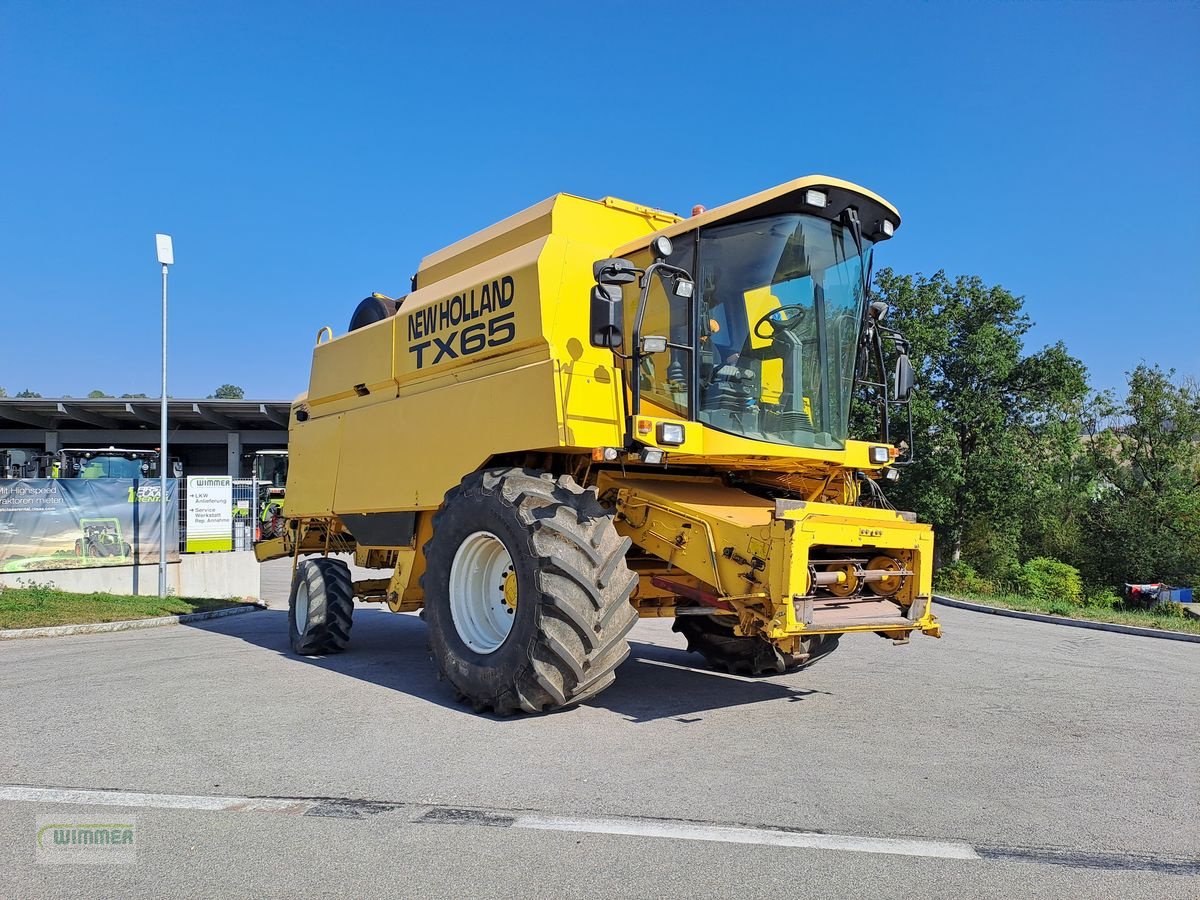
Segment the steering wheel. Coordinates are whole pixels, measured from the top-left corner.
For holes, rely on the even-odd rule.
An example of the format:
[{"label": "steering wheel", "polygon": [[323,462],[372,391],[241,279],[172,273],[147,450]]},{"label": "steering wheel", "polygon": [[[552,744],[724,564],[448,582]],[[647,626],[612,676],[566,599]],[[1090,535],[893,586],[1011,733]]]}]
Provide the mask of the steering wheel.
[{"label": "steering wheel", "polygon": [[[755,336],[761,339],[770,339],[778,331],[791,329],[797,326],[803,319],[807,311],[807,307],[795,303],[778,307],[763,315],[755,324],[752,331]],[[761,329],[764,324],[769,324],[772,331],[768,334],[762,334]],[[787,319],[782,321],[778,316],[787,313]]]}]

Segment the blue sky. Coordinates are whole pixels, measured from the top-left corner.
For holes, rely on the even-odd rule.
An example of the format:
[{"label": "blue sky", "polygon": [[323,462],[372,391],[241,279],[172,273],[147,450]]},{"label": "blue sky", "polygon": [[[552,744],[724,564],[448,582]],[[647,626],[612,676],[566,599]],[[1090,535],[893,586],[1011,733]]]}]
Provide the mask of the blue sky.
[{"label": "blue sky", "polygon": [[357,301],[373,290],[402,295],[421,256],[558,191],[624,198],[685,213],[697,202],[711,206],[812,171],[861,182],[897,204],[905,224],[876,260],[897,270],[977,274],[1025,296],[1035,327],[1029,348],[1061,340],[1088,365],[1097,387],[1120,385],[1123,372],[1144,359],[1200,376],[1200,51],[1200,6],[1195,3],[808,3],[422,4],[412,12],[399,3],[61,3],[0,1],[0,305],[6,324],[0,355],[0,386],[56,394],[158,392],[159,286],[152,234],[173,233],[171,394],[203,397],[224,381],[240,384],[254,397],[290,398],[306,387],[312,338],[323,323],[343,330]]}]

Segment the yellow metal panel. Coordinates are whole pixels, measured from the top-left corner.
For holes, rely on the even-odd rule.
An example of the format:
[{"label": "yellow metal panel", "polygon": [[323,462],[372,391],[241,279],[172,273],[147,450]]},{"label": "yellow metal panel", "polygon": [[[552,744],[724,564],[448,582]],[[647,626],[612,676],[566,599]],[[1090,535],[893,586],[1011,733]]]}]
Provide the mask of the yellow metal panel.
[{"label": "yellow metal panel", "polygon": [[641,443],[666,449],[675,463],[710,465],[718,463],[724,466],[770,471],[791,471],[801,461],[811,461],[864,470],[885,468],[870,461],[869,447],[885,445],[878,442],[846,441],[844,450],[814,449],[760,441],[720,431],[698,422],[685,422],[685,442],[680,445],[657,444],[657,425],[661,422],[679,423],[681,418],[662,415],[639,415],[637,420],[649,423],[649,430],[634,435]]},{"label": "yellow metal panel", "polygon": [[628,476],[602,471],[598,486],[602,494],[613,489],[618,491],[617,530],[647,551],[716,588],[725,596],[759,595],[768,598],[768,586],[757,582],[760,577],[749,561],[756,557],[763,561],[771,556],[774,503],[722,484],[719,479],[678,476]]},{"label": "yellow metal panel", "polygon": [[311,415],[319,415],[323,404],[358,396],[355,388],[359,385],[370,391],[394,392],[392,381],[393,336],[395,319],[387,319],[314,347],[312,368],[308,398]]},{"label": "yellow metal panel", "polygon": [[620,398],[621,376],[610,367],[585,358],[569,358],[555,361],[559,375],[557,388],[561,399],[558,406],[562,414],[561,444],[565,447],[583,449],[621,444],[624,416]]},{"label": "yellow metal panel", "polygon": [[285,512],[288,517],[307,517],[328,516],[332,512],[335,486],[339,469],[343,415],[335,415],[307,421],[300,426],[294,423],[289,435],[289,475],[285,500]]},{"label": "yellow metal panel", "polygon": [[775,502],[724,485],[719,479],[682,476],[656,478],[612,475],[612,483],[631,490],[641,496],[650,497],[667,506],[679,509],[694,517],[719,519],[741,528],[769,525],[774,517]]},{"label": "yellow metal panel", "polygon": [[[418,271],[417,286],[422,289],[453,275],[489,261],[509,251],[553,232],[563,235],[582,236],[611,248],[620,242],[680,220],[673,214],[610,197],[595,201],[562,192],[423,258]],[[591,230],[581,229],[577,220],[561,220],[565,210],[570,216],[583,207],[592,207],[585,215]],[[605,222],[625,222],[611,238],[603,232]]]},{"label": "yellow metal panel", "polygon": [[489,265],[503,255],[549,234],[552,227],[551,212],[562,195],[556,195],[454,244],[423,259],[417,274],[417,288],[423,290],[453,276],[481,265]]},{"label": "yellow metal panel", "polygon": [[613,247],[642,235],[648,234],[670,222],[679,221],[678,217],[656,210],[608,198],[602,201],[594,201],[566,194],[560,196],[553,213],[553,233],[574,243],[590,245],[596,249],[597,254],[587,265],[585,272],[581,272],[589,286],[592,282],[591,262],[613,256]]},{"label": "yellow metal panel", "polygon": [[548,296],[557,296],[558,303],[547,304],[545,312],[552,350],[558,369],[557,392],[562,446],[584,449],[620,443],[624,425],[624,409],[621,402],[622,378],[611,350],[592,346],[589,339],[590,293],[593,282],[591,271],[592,263],[606,255],[598,246],[566,240],[553,235],[548,244],[541,268],[543,284]]},{"label": "yellow metal panel", "polygon": [[404,593],[408,590],[418,551],[413,548],[398,548],[397,552],[397,563],[388,587],[387,598],[390,608],[394,611],[402,611]]},{"label": "yellow metal panel", "polygon": [[400,385],[456,369],[471,367],[484,360],[535,345],[545,346],[538,261],[546,241],[543,237],[505,253],[485,263],[469,268],[409,296],[393,319],[397,332],[395,346],[395,371]]},{"label": "yellow metal panel", "polygon": [[659,227],[663,225],[681,221],[683,217],[667,211],[634,203],[609,196],[597,201],[605,206],[634,213],[651,222],[657,223]]},{"label": "yellow metal panel", "polygon": [[[393,401],[345,413],[345,432],[341,446],[334,512],[341,513],[437,508],[448,490],[485,463],[490,456],[504,452],[558,446],[554,397],[553,363],[547,360],[483,377],[448,381],[428,390],[403,396]],[[339,459],[335,451],[327,460]]]}]

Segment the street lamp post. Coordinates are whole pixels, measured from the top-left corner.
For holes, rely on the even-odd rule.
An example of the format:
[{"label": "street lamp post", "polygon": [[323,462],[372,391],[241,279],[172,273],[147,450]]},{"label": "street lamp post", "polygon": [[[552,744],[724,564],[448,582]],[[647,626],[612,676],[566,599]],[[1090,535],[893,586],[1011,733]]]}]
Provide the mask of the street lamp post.
[{"label": "street lamp post", "polygon": [[167,379],[167,289],[168,267],[174,263],[172,239],[170,235],[156,234],[157,259],[161,265],[162,287],[162,357],[160,423],[160,452],[159,463],[160,485],[160,531],[158,596],[163,599],[167,594],[168,514],[168,487],[167,483],[168,451],[168,432],[167,428],[168,412]]}]

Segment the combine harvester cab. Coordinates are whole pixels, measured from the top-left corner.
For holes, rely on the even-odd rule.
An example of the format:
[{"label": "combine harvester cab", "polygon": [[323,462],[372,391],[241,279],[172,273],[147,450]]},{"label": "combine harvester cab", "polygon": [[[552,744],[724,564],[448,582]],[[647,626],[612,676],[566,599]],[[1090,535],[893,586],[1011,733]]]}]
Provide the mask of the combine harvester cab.
[{"label": "combine harvester cab", "polygon": [[[674,616],[676,630],[715,667],[758,675],[802,668],[830,652],[844,633],[873,632],[903,643],[913,631],[940,634],[931,610],[931,528],[890,507],[879,482],[897,478],[912,442],[890,443],[890,412],[903,412],[913,385],[905,340],[885,324],[886,306],[869,298],[870,255],[900,225],[897,211],[870,191],[825,176],[809,176],[687,219],[622,201],[558,195],[424,259],[408,296],[395,300],[375,293],[359,304],[346,335],[318,332],[308,392],[292,405],[283,533],[257,546],[260,559],[291,556],[295,561],[290,620],[292,646],[300,653],[333,653],[347,646],[354,599],[384,602],[395,611],[425,610],[434,656],[458,695],[478,709],[539,711],[585,700],[611,683],[636,617]],[[849,438],[850,404],[856,396],[880,412],[880,441]],[[388,575],[355,583],[339,552]]]}]

